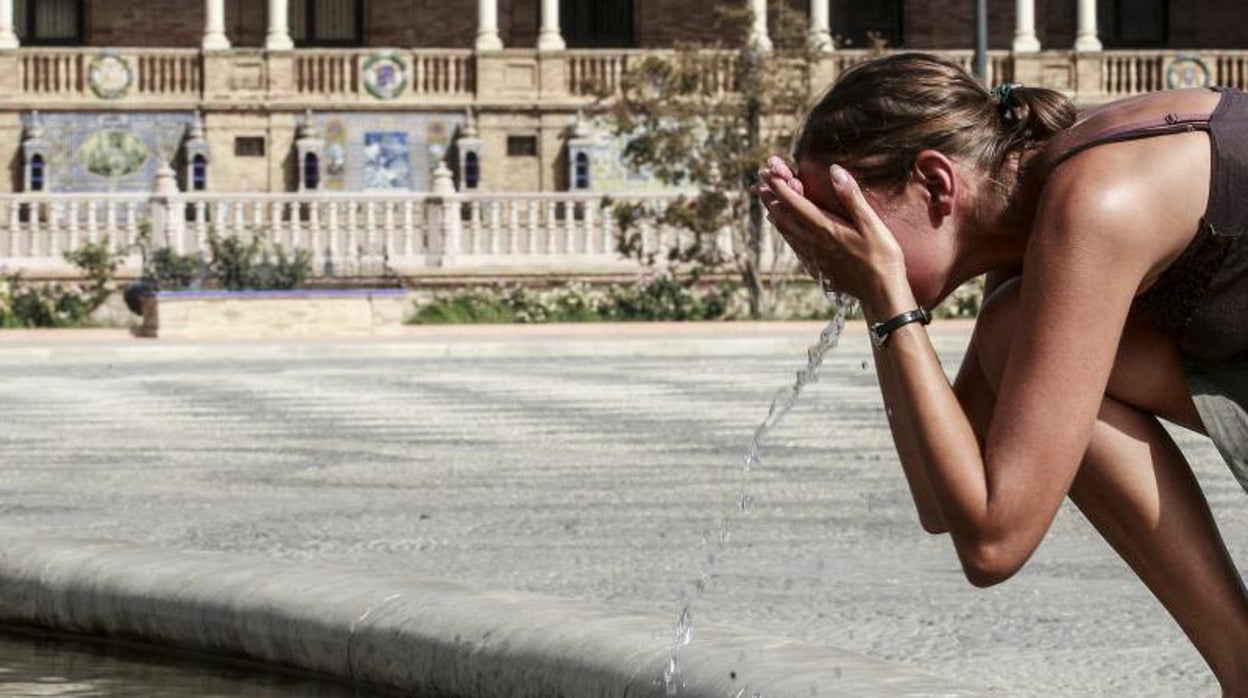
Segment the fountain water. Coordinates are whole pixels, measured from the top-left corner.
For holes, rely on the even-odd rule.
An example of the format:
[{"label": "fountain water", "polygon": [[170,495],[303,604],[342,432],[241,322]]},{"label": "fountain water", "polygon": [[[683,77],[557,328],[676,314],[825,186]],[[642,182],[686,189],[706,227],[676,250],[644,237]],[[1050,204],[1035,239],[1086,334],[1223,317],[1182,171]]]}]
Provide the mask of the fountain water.
[{"label": "fountain water", "polygon": [[772,398],[766,417],[755,430],[740,473],[739,488],[732,510],[721,519],[715,541],[715,550],[709,554],[697,579],[686,593],[676,626],[672,653],[661,679],[667,696],[677,696],[681,687],[681,650],[692,642],[693,606],[706,590],[712,569],[728,542],[730,523],[733,517],[746,515],[752,511],[754,500],[748,491],[750,472],[762,465],[759,453],[764,437],[777,426],[794,406],[801,392],[806,385],[817,380],[817,375],[827,353],[838,345],[848,315],[855,302],[850,297],[840,294],[828,294],[835,307],[834,319],[821,331],[817,342],[808,348],[806,366],[797,372],[793,384],[778,389]]}]

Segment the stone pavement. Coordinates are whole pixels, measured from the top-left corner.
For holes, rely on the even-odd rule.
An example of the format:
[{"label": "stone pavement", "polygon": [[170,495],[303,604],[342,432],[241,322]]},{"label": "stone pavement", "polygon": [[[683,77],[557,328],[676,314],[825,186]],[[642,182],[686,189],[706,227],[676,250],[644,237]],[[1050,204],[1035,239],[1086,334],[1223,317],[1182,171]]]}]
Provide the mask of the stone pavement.
[{"label": "stone pavement", "polygon": [[[708,591],[694,606],[695,624],[716,622],[819,642],[1021,695],[1217,695],[1216,684],[1174,624],[1073,508],[1064,510],[1045,544],[1021,574],[1001,587],[976,591],[963,580],[948,540],[921,532],[889,439],[863,333],[857,325],[762,452],[764,466],[744,483],[756,503],[749,515],[732,517],[729,546],[713,566],[706,561],[719,521],[734,511],[744,450],[774,391],[790,381],[819,325],[684,325],[417,329],[397,337],[371,341],[171,343],[130,340],[117,333],[0,333],[0,460],[4,465],[0,523],[8,533],[107,538],[331,563],[382,573],[407,573],[485,588],[515,589],[670,613],[674,625],[682,594],[704,570],[711,574]],[[1176,433],[1191,458],[1237,560],[1248,559],[1248,514],[1239,488],[1205,439]],[[932,332],[951,372],[969,335],[966,324],[937,323]]]}]

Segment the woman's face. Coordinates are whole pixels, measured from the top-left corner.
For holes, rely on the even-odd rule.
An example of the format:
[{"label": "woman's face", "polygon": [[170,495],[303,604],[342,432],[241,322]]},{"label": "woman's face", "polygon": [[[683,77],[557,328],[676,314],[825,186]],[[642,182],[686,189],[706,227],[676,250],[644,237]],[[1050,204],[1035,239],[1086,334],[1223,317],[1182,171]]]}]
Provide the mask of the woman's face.
[{"label": "woman's face", "polygon": [[[906,258],[907,275],[918,300],[926,304],[938,300],[950,272],[948,259],[941,241],[946,239],[946,235],[936,233],[948,222],[933,214],[930,198],[923,187],[908,183],[900,189],[889,188],[885,190],[868,186],[862,186],[864,196],[870,206],[896,239]],[[797,175],[802,184],[805,196],[821,208],[845,220],[850,220],[848,211],[838,198],[832,187],[829,168],[816,160],[799,160]]]}]

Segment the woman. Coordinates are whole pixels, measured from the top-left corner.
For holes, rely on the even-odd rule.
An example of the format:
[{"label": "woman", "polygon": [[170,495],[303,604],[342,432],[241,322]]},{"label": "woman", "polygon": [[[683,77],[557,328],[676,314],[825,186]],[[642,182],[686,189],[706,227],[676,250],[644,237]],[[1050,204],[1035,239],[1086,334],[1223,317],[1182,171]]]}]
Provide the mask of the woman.
[{"label": "woman", "polygon": [[[950,534],[969,581],[980,587],[1010,578],[1034,552],[1068,494],[1163,603],[1208,662],[1227,695],[1248,695],[1248,596],[1185,459],[1158,419],[1210,434],[1246,488],[1248,477],[1248,239],[1248,94],[1201,89],[1156,93],[1116,102],[1076,120],[1070,101],[1050,90],[1008,85],[989,94],[957,66],[923,54],[898,54],[848,70],[810,112],[795,150],[796,171],[775,157],[761,171],[759,188],[770,217],[807,267],[830,287],[860,299],[875,342],[875,362],[898,453],[925,530]],[[925,332],[925,312],[966,280],[987,272],[988,295],[960,371],[951,387]]]}]

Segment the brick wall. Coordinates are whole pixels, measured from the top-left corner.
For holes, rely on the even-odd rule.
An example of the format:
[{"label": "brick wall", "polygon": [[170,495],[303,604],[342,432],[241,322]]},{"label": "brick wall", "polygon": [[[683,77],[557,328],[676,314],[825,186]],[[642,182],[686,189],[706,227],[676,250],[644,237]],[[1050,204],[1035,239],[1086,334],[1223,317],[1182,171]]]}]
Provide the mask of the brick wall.
[{"label": "brick wall", "polygon": [[469,48],[473,46],[478,24],[476,3],[469,0],[372,0],[366,4],[366,42],[372,46],[403,47],[444,47]]},{"label": "brick wall", "polygon": [[85,38],[88,45],[103,46],[184,47],[197,47],[201,44],[205,18],[205,3],[182,0],[95,0],[85,3]]},{"label": "brick wall", "polygon": [[[160,46],[193,47],[200,44],[204,22],[204,0],[93,0],[87,2],[86,43],[97,46]],[[366,42],[373,46],[470,48],[477,29],[477,0],[365,0]],[[635,0],[636,43],[642,47],[663,47],[680,40],[712,42],[725,35],[716,8],[742,2],[733,0]],[[1248,48],[1248,15],[1241,3],[1224,0],[1170,0],[1169,33],[1171,46],[1185,48]],[[917,49],[970,48],[973,44],[973,3],[969,0],[904,0],[903,13],[904,46]],[[1076,27],[1076,0],[1036,0],[1036,29],[1043,47],[1064,50],[1073,45]],[[535,45],[539,21],[538,0],[499,0],[499,31],[507,48],[530,48]],[[267,8],[264,0],[226,0],[226,30],[233,45],[243,47],[263,45],[267,22]],[[989,0],[990,47],[1008,49],[1013,40],[1015,0]],[[833,32],[843,31],[848,15],[847,0],[831,0]],[[784,0],[803,11],[810,0]]]}]

